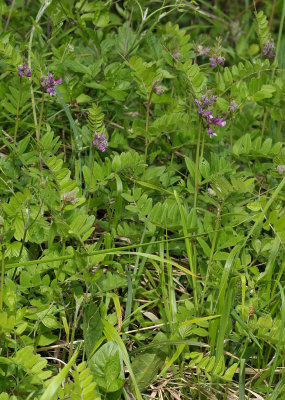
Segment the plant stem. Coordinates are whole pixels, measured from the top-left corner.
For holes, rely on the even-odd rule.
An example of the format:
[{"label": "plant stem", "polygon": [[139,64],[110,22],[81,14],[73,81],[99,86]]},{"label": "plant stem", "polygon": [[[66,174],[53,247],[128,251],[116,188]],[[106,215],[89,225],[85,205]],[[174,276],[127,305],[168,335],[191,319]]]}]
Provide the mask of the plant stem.
[{"label": "plant stem", "polygon": [[233,118],[231,118],[230,134],[230,148],[232,154],[233,148]]},{"label": "plant stem", "polygon": [[[149,124],[149,116],[151,100],[152,95],[154,87],[154,84],[151,89],[150,93],[147,100],[147,104],[146,119],[146,124],[145,128],[146,132],[148,132]],[[144,160],[146,165],[148,149],[149,144],[147,136],[145,139],[145,155]],[[144,172],[145,174],[145,171]]]},{"label": "plant stem", "polygon": [[20,81],[18,97],[17,102],[16,119],[14,134],[14,145],[16,145],[17,138],[17,134],[19,122],[19,111],[20,105],[22,94],[22,78],[20,75]]},{"label": "plant stem", "polygon": [[6,32],[10,21],[13,9],[15,4],[15,0],[13,0],[10,8],[8,17],[6,23],[4,30],[4,32]]},{"label": "plant stem", "polygon": [[37,137],[38,146],[39,146],[40,136],[41,126],[43,113],[44,105],[44,97],[45,95],[43,91],[42,95],[41,106],[39,120],[37,132],[36,138]]},{"label": "plant stem", "polygon": [[202,139],[201,152],[200,159],[203,160],[204,149],[205,139],[206,134],[206,130],[204,128],[203,133]]},{"label": "plant stem", "polygon": [[283,0],[282,7],[282,13],[279,28],[277,43],[276,50],[276,56],[278,60],[278,58],[279,52],[281,40],[283,29],[284,22],[285,16],[285,0]]},{"label": "plant stem", "polygon": [[267,112],[265,108],[264,113],[263,122],[261,135],[261,139],[262,141],[265,129],[266,122],[267,116]]},{"label": "plant stem", "polygon": [[[30,81],[31,85],[30,84],[31,97],[32,107],[34,120],[35,128],[37,129],[38,124],[37,123],[36,108],[34,95],[32,83],[32,79],[30,77]],[[32,45],[33,37],[35,29],[35,25],[33,25],[31,30],[28,48],[28,67],[31,68],[31,63]],[[45,11],[49,6],[52,2],[52,0],[46,0],[41,6],[35,20],[38,24],[40,20]]]},{"label": "plant stem", "polygon": [[92,182],[93,172],[95,157],[95,151],[93,151],[93,154],[91,162],[90,175],[89,183],[88,194],[87,212],[88,213],[90,205],[91,197],[91,188]]},{"label": "plant stem", "polygon": [[206,275],[205,282],[202,294],[201,301],[201,308],[203,305],[203,303],[207,287],[208,280],[210,275],[210,272],[212,264],[216,241],[219,228],[220,221],[221,217],[221,214],[223,206],[223,201],[219,206],[217,212],[215,227],[215,229],[213,239],[210,253],[209,258],[208,266]]},{"label": "plant stem", "polygon": [[195,172],[195,186],[194,203],[194,207],[195,209],[197,205],[198,187],[198,177],[199,159],[200,144],[201,132],[201,125],[202,127],[201,120],[200,119],[199,126],[198,135],[196,151],[196,155]]},{"label": "plant stem", "polygon": [[280,141],[281,131],[284,120],[284,119],[283,115],[282,118],[280,122],[277,136],[277,142],[278,142]]},{"label": "plant stem", "polygon": [[1,278],[0,295],[0,309],[2,312],[3,304],[3,298],[4,284],[4,280],[5,264],[4,259],[5,261],[5,249],[3,245],[2,247],[2,253],[1,270]]}]

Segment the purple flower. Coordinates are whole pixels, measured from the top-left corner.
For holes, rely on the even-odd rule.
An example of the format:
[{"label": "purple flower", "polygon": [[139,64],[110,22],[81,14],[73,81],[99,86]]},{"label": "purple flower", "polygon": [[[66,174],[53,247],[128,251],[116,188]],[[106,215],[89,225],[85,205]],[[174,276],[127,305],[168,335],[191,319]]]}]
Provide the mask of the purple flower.
[{"label": "purple flower", "polygon": [[105,137],[104,133],[101,133],[100,137],[96,131],[95,130],[94,135],[95,140],[92,142],[94,146],[98,148],[101,152],[105,152],[105,151],[108,147],[108,143]]},{"label": "purple flower", "polygon": [[217,96],[212,95],[208,98],[207,96],[203,95],[200,102],[197,98],[193,98],[195,103],[198,108],[197,113],[203,117],[206,121],[208,126],[207,127],[207,132],[210,136],[210,138],[217,135],[214,127],[210,127],[210,125],[224,127],[226,124],[224,117],[214,117],[213,114],[213,110],[209,109],[205,109],[205,107],[210,106],[212,106],[217,100]]},{"label": "purple flower", "polygon": [[220,56],[217,57],[214,53],[209,59],[210,63],[211,66],[216,67],[214,66],[219,65],[224,66],[225,58]]},{"label": "purple flower", "polygon": [[203,110],[202,113],[203,117],[204,116],[208,123],[212,123],[213,118],[214,118],[212,113],[214,112],[211,110]]},{"label": "purple flower", "polygon": [[213,136],[217,136],[216,131],[215,133],[215,128],[212,128],[209,126],[208,125],[207,132],[209,135],[211,139]]},{"label": "purple flower", "polygon": [[28,68],[26,64],[22,64],[24,65],[20,65],[17,67],[18,75],[20,76],[31,77],[32,70],[29,68]]},{"label": "purple flower", "polygon": [[224,127],[226,124],[226,122],[223,117],[219,118],[220,117],[216,117],[212,119],[210,123],[217,126]]},{"label": "purple flower", "polygon": [[56,95],[55,90],[55,86],[62,83],[62,78],[57,79],[59,80],[54,80],[52,73],[48,73],[48,75],[43,77],[41,81],[41,86],[45,88],[47,93],[51,94],[50,95],[50,96],[54,96]]},{"label": "purple flower", "polygon": [[274,44],[274,42],[271,42],[268,40],[265,45],[263,51],[262,49],[262,53],[263,53],[265,57],[270,57],[272,58],[276,56],[276,53],[273,52],[275,47]]},{"label": "purple flower", "polygon": [[233,100],[232,102],[231,100],[229,107],[228,106],[228,111],[233,113],[238,106],[236,102]]}]

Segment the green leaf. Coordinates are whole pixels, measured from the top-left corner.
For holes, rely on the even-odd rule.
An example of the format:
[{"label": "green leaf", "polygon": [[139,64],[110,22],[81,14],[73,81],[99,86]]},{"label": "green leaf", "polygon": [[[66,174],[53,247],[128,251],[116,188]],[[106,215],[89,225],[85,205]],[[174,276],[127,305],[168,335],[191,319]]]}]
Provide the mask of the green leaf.
[{"label": "green leaf", "polygon": [[111,341],[102,346],[89,360],[88,365],[90,369],[97,384],[101,387],[107,392],[114,392],[120,389],[124,384],[125,379],[124,378],[123,365],[121,360],[119,348],[117,342]]},{"label": "green leaf", "polygon": [[104,326],[104,333],[108,340],[111,341],[115,341],[118,345],[120,349],[122,356],[123,359],[130,374],[134,388],[136,394],[137,400],[143,400],[141,394],[141,393],[137,384],[135,376],[132,369],[127,350],[123,342],[118,333],[115,329],[108,321],[104,320],[103,322]]},{"label": "green leaf", "polygon": [[95,303],[91,303],[85,308],[83,322],[83,326],[84,344],[88,359],[91,355],[95,346],[102,336],[103,332],[103,324],[101,320],[100,311],[98,305]]},{"label": "green leaf", "polygon": [[[143,391],[151,384],[158,373],[163,364],[167,354],[166,350],[163,351],[163,348],[159,349],[151,349],[147,350],[142,354],[137,355],[132,363],[133,372],[136,378],[137,383],[140,390]],[[162,332],[156,335],[152,343],[158,343],[164,339],[165,339],[165,335]]]}]

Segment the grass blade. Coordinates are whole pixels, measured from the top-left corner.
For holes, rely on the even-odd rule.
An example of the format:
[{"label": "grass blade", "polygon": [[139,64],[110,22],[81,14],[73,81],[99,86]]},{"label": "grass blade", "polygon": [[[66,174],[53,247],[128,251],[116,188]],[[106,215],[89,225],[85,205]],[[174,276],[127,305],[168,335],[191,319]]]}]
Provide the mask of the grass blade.
[{"label": "grass blade", "polygon": [[60,372],[56,377],[52,378],[52,379],[49,384],[40,398],[40,400],[53,400],[55,397],[59,388],[60,388],[62,381],[64,380],[73,364],[75,363],[78,353],[76,351],[70,360]]}]

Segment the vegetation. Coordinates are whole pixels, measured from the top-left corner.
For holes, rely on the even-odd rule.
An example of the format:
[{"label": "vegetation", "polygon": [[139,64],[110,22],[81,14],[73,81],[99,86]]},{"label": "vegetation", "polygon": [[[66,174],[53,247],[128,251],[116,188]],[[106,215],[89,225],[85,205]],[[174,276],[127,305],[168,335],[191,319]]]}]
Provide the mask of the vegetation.
[{"label": "vegetation", "polygon": [[209,399],[214,400],[285,399],[285,323],[285,210],[285,165],[284,130],[285,96],[284,63],[285,39],[282,35],[285,13],[285,0],[251,2],[156,0],[115,1],[73,0],[9,0],[1,3],[0,145],[0,261],[0,400]]}]

